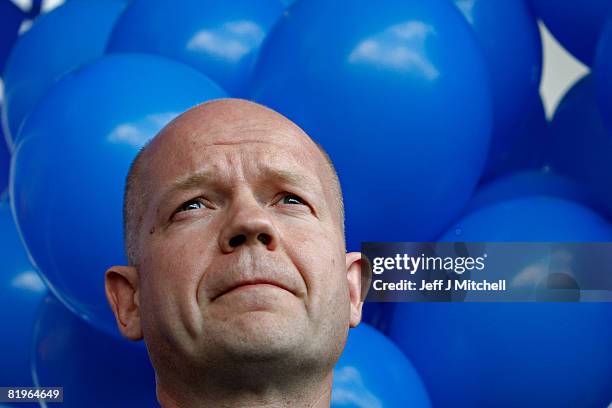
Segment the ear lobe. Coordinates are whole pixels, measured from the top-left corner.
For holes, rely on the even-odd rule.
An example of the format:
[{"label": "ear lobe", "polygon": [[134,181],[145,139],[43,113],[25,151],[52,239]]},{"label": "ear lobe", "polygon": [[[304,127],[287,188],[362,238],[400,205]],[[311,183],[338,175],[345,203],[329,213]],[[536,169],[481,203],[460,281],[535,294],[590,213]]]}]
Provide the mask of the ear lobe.
[{"label": "ear lobe", "polygon": [[124,337],[133,340],[141,340],[143,336],[140,320],[140,312],[138,294],[138,272],[135,267],[127,266],[113,266],[106,271],[105,276],[105,288],[106,296],[115,316],[118,328]]},{"label": "ear lobe", "polygon": [[350,302],[350,327],[355,327],[359,324],[361,320],[363,303],[368,290],[371,277],[369,274],[367,264],[364,264],[362,258],[362,254],[358,252],[346,253],[346,264],[347,278],[349,290]]}]

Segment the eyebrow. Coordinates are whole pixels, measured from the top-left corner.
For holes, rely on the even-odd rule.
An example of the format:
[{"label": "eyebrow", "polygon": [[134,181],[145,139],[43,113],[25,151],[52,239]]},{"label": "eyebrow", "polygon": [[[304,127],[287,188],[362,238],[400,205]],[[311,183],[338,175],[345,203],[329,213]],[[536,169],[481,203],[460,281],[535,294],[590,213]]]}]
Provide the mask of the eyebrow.
[{"label": "eyebrow", "polygon": [[162,194],[159,203],[163,203],[178,192],[191,190],[203,185],[209,185],[214,183],[214,176],[210,171],[204,170],[185,176],[179,177],[172,182],[170,186]]},{"label": "eyebrow", "polygon": [[[218,184],[216,176],[208,170],[202,170],[189,175],[177,178],[165,191],[161,196],[160,203],[164,203],[177,193],[183,191],[188,191],[206,185]],[[321,191],[320,184],[313,178],[304,174],[289,170],[270,167],[264,168],[262,176],[266,180],[272,179],[279,180],[290,185],[304,187],[307,191],[316,192]]]},{"label": "eyebrow", "polygon": [[320,183],[316,180],[311,177],[304,174],[293,171],[283,169],[279,169],[270,167],[265,167],[264,170],[263,175],[265,179],[274,179],[279,180],[288,184],[303,187],[310,191],[315,192],[319,190]]}]

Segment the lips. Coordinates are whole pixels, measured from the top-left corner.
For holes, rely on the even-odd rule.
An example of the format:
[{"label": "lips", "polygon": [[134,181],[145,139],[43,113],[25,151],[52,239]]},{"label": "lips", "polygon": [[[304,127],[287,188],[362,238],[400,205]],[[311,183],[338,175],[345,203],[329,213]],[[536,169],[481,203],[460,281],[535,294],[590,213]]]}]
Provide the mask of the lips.
[{"label": "lips", "polygon": [[246,279],[238,282],[233,283],[227,287],[222,290],[211,299],[211,302],[226,294],[236,289],[244,286],[251,285],[265,284],[272,285],[285,290],[291,293],[295,293],[292,290],[282,283],[274,280],[266,279]]},{"label": "lips", "polygon": [[[216,258],[207,268],[198,287],[204,298],[211,302],[234,290],[247,285],[267,284],[275,286],[301,298],[306,292],[306,286],[301,274],[288,260],[282,259],[281,255],[264,252],[258,247],[234,252],[229,255]],[[256,294],[260,292],[252,292]]]}]

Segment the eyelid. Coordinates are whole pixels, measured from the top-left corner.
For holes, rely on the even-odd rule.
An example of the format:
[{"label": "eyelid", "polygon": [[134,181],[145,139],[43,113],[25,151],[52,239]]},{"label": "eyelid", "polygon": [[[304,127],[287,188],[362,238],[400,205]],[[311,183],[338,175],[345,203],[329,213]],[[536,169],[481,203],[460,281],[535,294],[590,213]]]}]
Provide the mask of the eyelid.
[{"label": "eyelid", "polygon": [[[300,194],[287,191],[280,193],[280,199],[276,200],[275,204],[283,204],[282,201],[286,196],[294,196],[296,197],[302,202],[301,205],[307,207],[312,214],[316,216],[316,214],[315,210],[309,201]],[[298,204],[284,204],[286,205],[291,206],[295,206]]]},{"label": "eyelid", "polygon": [[288,196],[294,196],[300,200],[304,203],[307,203],[307,200],[305,199],[299,194],[287,191],[285,191],[280,193],[280,198],[275,202],[279,202],[283,200],[282,199]]},{"label": "eyelid", "polygon": [[177,206],[173,212],[172,211],[171,217],[179,213],[186,212],[190,211],[188,210],[182,210],[182,207],[192,202],[199,202],[205,206],[207,208],[212,209],[213,207],[208,200],[201,196],[198,196],[181,202],[181,204]]}]

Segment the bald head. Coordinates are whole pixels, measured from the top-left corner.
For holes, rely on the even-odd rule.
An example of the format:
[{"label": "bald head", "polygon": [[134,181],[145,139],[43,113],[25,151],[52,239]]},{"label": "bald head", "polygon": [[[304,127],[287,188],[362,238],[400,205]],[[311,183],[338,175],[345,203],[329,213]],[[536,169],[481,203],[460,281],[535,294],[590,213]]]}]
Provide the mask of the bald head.
[{"label": "bald head", "polygon": [[139,261],[138,239],[151,190],[156,179],[155,174],[163,171],[177,144],[187,141],[196,149],[206,149],[207,145],[227,145],[276,141],[289,145],[295,145],[304,150],[305,154],[313,154],[315,158],[321,162],[323,170],[322,182],[328,186],[333,198],[330,203],[339,229],[344,235],[344,213],[341,189],[336,171],[330,158],[323,148],[292,122],[275,111],[253,102],[239,99],[221,99],[201,104],[185,112],[173,120],[142,148],[132,163],[126,181],[123,210],[125,247],[130,265],[138,265]]}]

